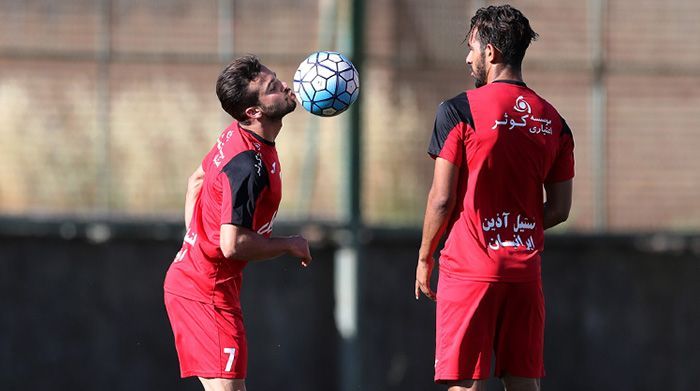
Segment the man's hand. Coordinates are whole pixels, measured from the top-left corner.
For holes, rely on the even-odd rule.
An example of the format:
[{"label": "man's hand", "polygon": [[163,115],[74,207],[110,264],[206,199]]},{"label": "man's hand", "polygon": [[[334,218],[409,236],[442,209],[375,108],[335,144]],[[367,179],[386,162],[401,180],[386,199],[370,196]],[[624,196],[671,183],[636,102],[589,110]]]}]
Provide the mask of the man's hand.
[{"label": "man's hand", "polygon": [[426,258],[418,260],[416,270],[415,293],[416,300],[418,300],[421,292],[430,299],[434,301],[437,299],[435,293],[430,286],[430,281],[434,265],[434,260],[431,256]]},{"label": "man's hand", "polygon": [[299,235],[287,237],[290,247],[288,253],[292,256],[300,259],[302,266],[306,267],[309,266],[312,260],[308,243],[306,239]]}]

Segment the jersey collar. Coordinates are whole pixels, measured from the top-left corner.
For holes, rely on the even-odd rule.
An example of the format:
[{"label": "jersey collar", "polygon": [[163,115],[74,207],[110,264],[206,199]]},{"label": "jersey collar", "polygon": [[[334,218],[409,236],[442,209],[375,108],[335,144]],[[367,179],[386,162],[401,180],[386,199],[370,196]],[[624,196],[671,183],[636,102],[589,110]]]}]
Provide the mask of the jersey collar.
[{"label": "jersey collar", "polygon": [[270,141],[265,139],[259,135],[249,130],[244,128],[239,124],[239,129],[246,132],[255,138],[259,141],[267,145],[275,147],[275,142]]},{"label": "jersey collar", "polygon": [[526,83],[522,82],[524,81],[512,80],[505,79],[501,80],[496,80],[491,83],[504,83],[516,85],[523,87],[527,87]]}]

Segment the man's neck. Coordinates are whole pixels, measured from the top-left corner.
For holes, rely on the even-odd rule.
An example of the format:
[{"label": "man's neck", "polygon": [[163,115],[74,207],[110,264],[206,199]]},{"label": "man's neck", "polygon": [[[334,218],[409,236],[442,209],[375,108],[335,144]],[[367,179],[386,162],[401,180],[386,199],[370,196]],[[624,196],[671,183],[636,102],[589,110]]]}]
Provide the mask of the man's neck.
[{"label": "man's neck", "polygon": [[520,69],[516,69],[510,66],[495,64],[490,70],[487,75],[487,84],[496,81],[501,80],[505,80],[518,81],[523,82],[522,72]]},{"label": "man's neck", "polygon": [[253,121],[247,125],[241,124],[241,127],[250,131],[256,134],[266,140],[274,143],[276,138],[281,130],[282,124],[282,120],[273,121],[265,120],[263,121]]}]

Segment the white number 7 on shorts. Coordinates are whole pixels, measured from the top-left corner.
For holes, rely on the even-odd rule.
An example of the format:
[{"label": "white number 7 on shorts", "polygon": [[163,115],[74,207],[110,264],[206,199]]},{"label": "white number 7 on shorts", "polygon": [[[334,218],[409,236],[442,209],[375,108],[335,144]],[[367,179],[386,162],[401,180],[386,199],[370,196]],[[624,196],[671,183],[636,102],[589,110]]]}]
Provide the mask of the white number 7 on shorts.
[{"label": "white number 7 on shorts", "polygon": [[234,360],[236,349],[234,348],[225,348],[223,349],[224,353],[230,354],[226,365],[225,370],[227,372],[231,371]]}]

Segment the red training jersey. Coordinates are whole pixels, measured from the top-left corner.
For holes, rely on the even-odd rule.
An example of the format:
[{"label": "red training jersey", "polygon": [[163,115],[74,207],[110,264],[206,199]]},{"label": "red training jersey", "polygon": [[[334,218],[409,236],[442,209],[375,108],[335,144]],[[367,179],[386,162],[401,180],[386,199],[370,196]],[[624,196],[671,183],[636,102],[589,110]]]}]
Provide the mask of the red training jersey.
[{"label": "red training jersey", "polygon": [[274,143],[266,140],[242,127],[234,121],[221,135],[201,163],[205,173],[201,191],[196,201],[192,218],[181,249],[177,254],[166,275],[164,286],[165,291],[189,299],[212,304],[223,309],[240,312],[240,292],[242,281],[242,271],[247,262],[243,260],[225,259],[220,246],[220,228],[222,224],[231,224],[250,229],[266,237],[270,237],[281,198],[280,164]]},{"label": "red training jersey", "polygon": [[448,236],[440,257],[440,274],[451,277],[480,281],[526,282],[541,279],[541,254],[544,244],[543,213],[543,184],[568,180],[574,177],[573,137],[571,131],[554,107],[521,82],[511,81],[498,81],[476,89],[470,90],[442,103],[437,111],[434,129],[428,152],[434,158],[440,157],[459,167],[458,196],[457,205],[448,225]]}]

